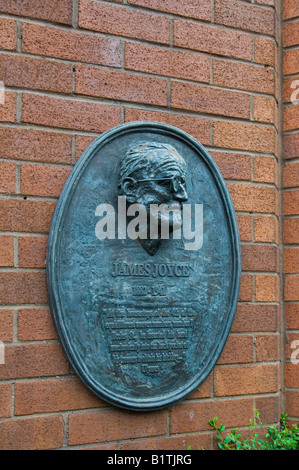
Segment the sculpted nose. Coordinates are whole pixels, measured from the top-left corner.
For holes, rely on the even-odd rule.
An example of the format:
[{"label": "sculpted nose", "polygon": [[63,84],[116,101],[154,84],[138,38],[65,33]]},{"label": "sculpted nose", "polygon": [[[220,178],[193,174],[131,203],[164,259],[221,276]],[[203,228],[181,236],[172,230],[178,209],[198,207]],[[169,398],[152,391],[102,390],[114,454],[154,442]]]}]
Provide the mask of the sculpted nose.
[{"label": "sculpted nose", "polygon": [[178,189],[179,190],[175,191],[175,198],[178,200],[182,202],[184,202],[188,200],[188,196],[187,191],[184,185],[182,184],[180,184]]}]

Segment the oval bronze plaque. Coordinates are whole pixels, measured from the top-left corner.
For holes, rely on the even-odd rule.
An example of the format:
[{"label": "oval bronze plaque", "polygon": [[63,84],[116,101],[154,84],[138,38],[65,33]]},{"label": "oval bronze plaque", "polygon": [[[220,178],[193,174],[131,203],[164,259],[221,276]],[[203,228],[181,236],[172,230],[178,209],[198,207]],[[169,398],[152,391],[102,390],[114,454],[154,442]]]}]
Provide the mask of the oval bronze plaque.
[{"label": "oval bronze plaque", "polygon": [[239,234],[233,206],[225,183],[211,156],[199,142],[180,129],[157,122],[133,122],[111,129],[94,140],[78,160],[65,185],[57,205],[50,230],[47,257],[47,278],[50,306],[59,337],[71,366],[89,389],[108,402],[127,409],[144,410],[158,409],[174,404],[195,390],[208,376],[217,362],[228,336],[234,316],[238,297],[240,277],[240,259]]}]

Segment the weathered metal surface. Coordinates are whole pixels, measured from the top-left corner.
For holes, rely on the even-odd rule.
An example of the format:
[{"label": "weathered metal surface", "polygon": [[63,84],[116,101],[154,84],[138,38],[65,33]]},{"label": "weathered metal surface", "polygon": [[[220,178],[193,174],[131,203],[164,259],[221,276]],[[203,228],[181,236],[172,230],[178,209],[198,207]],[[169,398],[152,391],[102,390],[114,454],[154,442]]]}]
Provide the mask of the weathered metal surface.
[{"label": "weathered metal surface", "polygon": [[[233,206],[224,181],[211,156],[201,144],[183,131],[165,124],[150,122],[135,122],[116,127],[96,138],[80,157],[65,185],[57,205],[50,230],[47,259],[47,278],[50,306],[60,339],[71,365],[86,386],[103,399],[120,407],[139,410],[159,409],[173,404],[187,396],[205,380],[215,366],[227,339],[234,316],[238,296],[240,277],[239,235]],[[183,231],[185,218],[180,232],[175,216],[170,215],[170,237],[148,237],[150,226],[139,226],[140,236],[135,240],[124,231],[132,217],[121,224],[122,210],[136,203],[148,208],[150,204],[177,204],[184,210],[188,204],[192,223],[185,235],[194,230],[194,240],[185,240]],[[115,235],[110,230],[109,237],[101,240],[104,203],[115,209]],[[145,165],[139,165],[138,155],[144,151]],[[161,229],[161,216],[157,223]],[[126,196],[126,206],[122,205]]]}]

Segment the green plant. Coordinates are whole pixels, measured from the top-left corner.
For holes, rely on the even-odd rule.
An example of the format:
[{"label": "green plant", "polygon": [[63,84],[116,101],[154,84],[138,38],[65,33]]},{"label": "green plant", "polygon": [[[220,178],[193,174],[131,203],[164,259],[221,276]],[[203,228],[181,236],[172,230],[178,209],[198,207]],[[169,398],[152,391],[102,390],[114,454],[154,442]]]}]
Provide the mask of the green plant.
[{"label": "green plant", "polygon": [[288,414],[281,414],[280,425],[277,429],[276,425],[269,426],[265,433],[262,431],[262,427],[266,425],[260,421],[260,414],[258,410],[254,410],[255,414],[255,420],[250,420],[250,425],[248,429],[253,433],[252,438],[242,439],[237,427],[224,436],[225,424],[217,425],[217,416],[208,422],[215,430],[217,432],[216,436],[219,441],[218,445],[221,450],[299,450],[299,429],[295,423],[290,429],[287,424]]},{"label": "green plant", "polygon": [[[288,414],[281,414],[279,428],[275,425],[268,426],[267,431],[262,431],[266,423],[260,421],[260,412],[255,409],[254,412],[254,420],[250,420],[250,425],[248,429],[252,432],[252,437],[244,439],[243,440],[237,428],[232,429],[232,430],[224,436],[225,424],[217,425],[218,418],[216,417],[209,421],[210,426],[215,429],[218,441],[218,445],[221,450],[299,450],[299,427],[295,424],[288,428]],[[205,450],[201,447],[196,450]],[[187,448],[191,451],[191,446]]]}]

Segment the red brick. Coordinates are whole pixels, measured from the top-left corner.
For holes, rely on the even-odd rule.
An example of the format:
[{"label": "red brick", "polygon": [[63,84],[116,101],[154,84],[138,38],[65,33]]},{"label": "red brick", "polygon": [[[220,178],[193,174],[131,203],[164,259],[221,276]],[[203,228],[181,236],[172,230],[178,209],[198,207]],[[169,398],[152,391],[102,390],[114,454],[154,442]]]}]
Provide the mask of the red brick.
[{"label": "red brick", "polygon": [[[209,423],[209,420],[216,416],[218,417],[218,423],[221,424],[225,422],[226,427],[244,426],[248,425],[250,419],[253,418],[253,402],[252,398],[247,398],[243,399],[223,400],[214,401],[210,400],[200,401],[202,402],[184,403],[176,405],[171,409],[170,420],[170,430],[171,434],[187,432],[187,433],[200,431],[211,430]],[[221,370],[228,370],[225,368]]]},{"label": "red brick", "polygon": [[286,75],[295,74],[299,72],[299,48],[295,48],[297,49],[292,49],[284,51],[284,58],[283,69],[284,75]]},{"label": "red brick", "polygon": [[68,373],[69,366],[65,357],[59,344],[51,343],[53,344],[36,344],[19,345],[7,345],[5,349],[5,364],[1,366],[0,371],[1,380],[5,380],[21,378],[48,377],[46,376],[64,375]]},{"label": "red brick", "polygon": [[280,323],[279,319],[278,308],[276,305],[259,304],[238,304],[235,318],[233,323],[231,331],[234,332],[276,332],[280,327]]},{"label": "red brick", "polygon": [[294,134],[286,135],[283,138],[283,144],[284,158],[294,158],[299,157],[299,132]]},{"label": "red brick", "polygon": [[30,24],[23,24],[23,33],[22,48],[23,52],[28,52],[32,54],[42,55],[70,60],[118,67],[121,65],[120,58],[120,40],[116,39],[88,33],[61,30],[61,29]]},{"label": "red brick", "polygon": [[15,415],[27,415],[41,413],[47,413],[82,409],[93,408],[106,405],[93,394],[76,378],[59,379],[50,379],[42,381],[34,381],[17,383],[15,387]]},{"label": "red brick", "polygon": [[243,363],[253,362],[254,358],[253,353],[253,337],[251,336],[241,335],[243,336],[229,336],[226,344],[217,363],[218,364],[234,364],[237,362],[238,364]]},{"label": "red brick", "polygon": [[208,57],[199,55],[191,52],[184,52],[134,43],[127,43],[125,47],[125,67],[128,69],[150,73],[191,80],[208,83],[210,79],[210,61]]},{"label": "red brick", "polygon": [[15,163],[7,162],[0,161],[0,192],[3,193],[14,193],[15,191],[16,177],[16,167]]},{"label": "red brick", "polygon": [[13,236],[9,235],[0,235],[0,266],[3,267],[10,267],[14,266],[14,245]]},{"label": "red brick", "polygon": [[64,422],[62,417],[58,415],[54,416],[48,416],[17,419],[5,420],[0,423],[0,431],[1,435],[0,448],[2,450],[41,450],[61,448],[64,438]]},{"label": "red brick", "polygon": [[284,219],[283,235],[285,244],[299,244],[299,218],[294,218],[290,219]]},{"label": "red brick", "polygon": [[242,266],[242,271],[256,271],[277,272],[279,265],[279,258],[277,248],[276,246],[260,245],[251,245],[247,244],[241,246]]},{"label": "red brick", "polygon": [[188,397],[188,399],[193,400],[191,399],[205,398],[209,398],[211,397],[212,387],[212,374],[210,374],[206,380],[193,392]]},{"label": "red brick", "polygon": [[0,387],[0,417],[3,418],[9,418],[11,415],[11,385],[9,384],[1,384]]},{"label": "red brick", "polygon": [[275,184],[277,181],[276,175],[277,173],[277,164],[275,159],[271,157],[256,156],[254,159],[254,171],[253,175],[254,177],[254,181],[260,182],[271,183]]},{"label": "red brick", "polygon": [[23,0],[19,1],[11,0],[0,0],[0,12],[22,16],[36,18],[66,24],[72,24],[72,0],[54,0],[49,3],[42,0],[36,0],[33,2],[30,0]]},{"label": "red brick", "polygon": [[289,329],[298,329],[299,331],[299,305],[298,303],[294,304],[290,304],[286,303],[284,307],[285,312],[286,328]]},{"label": "red brick", "polygon": [[299,392],[295,390],[293,391],[289,390],[285,392],[285,403],[286,401],[285,411],[288,415],[289,417],[293,417],[297,418],[299,415]]},{"label": "red brick", "polygon": [[17,37],[17,32],[16,25],[15,21],[14,21],[10,19],[0,18],[0,49],[14,50],[16,49]]},{"label": "red brick", "polygon": [[279,233],[278,222],[276,218],[271,216],[254,216],[254,237],[256,242],[267,242],[278,243],[278,237]]},{"label": "red brick", "polygon": [[283,201],[284,201],[283,208],[284,215],[298,215],[299,213],[299,190],[289,190],[291,191],[286,191],[284,192]]},{"label": "red brick", "polygon": [[299,20],[295,20],[297,21],[290,22],[285,24],[284,23],[282,27],[283,39],[283,46],[286,47],[295,46],[299,44]]},{"label": "red brick", "polygon": [[180,20],[174,20],[174,45],[176,46],[210,53],[225,56],[248,60],[252,60],[252,44],[253,40],[250,35],[225,29],[215,26],[200,24],[188,21]]},{"label": "red brick", "polygon": [[255,281],[255,297],[256,301],[267,302],[277,302],[279,299],[279,278],[273,275],[257,275]]},{"label": "red brick", "polygon": [[182,2],[178,0],[165,0],[162,2],[159,0],[128,0],[129,5],[130,4],[142,6],[147,8],[164,12],[197,19],[210,20],[211,16],[211,5],[209,0],[188,0],[188,2]]},{"label": "red brick", "polygon": [[172,81],[171,90],[171,105],[173,108],[177,108],[199,112],[233,117],[248,118],[250,114],[250,99],[249,95],[233,91],[220,89],[216,88],[183,82]]},{"label": "red brick", "polygon": [[54,127],[83,130],[93,132],[102,132],[110,128],[120,124],[120,109],[115,106],[111,106],[88,101],[58,98],[23,93],[23,112],[22,116],[23,122],[27,122]]},{"label": "red brick", "polygon": [[169,19],[164,16],[137,10],[123,6],[114,5],[90,0],[80,0],[79,7],[79,27],[110,34],[124,36],[149,41],[169,44],[170,38],[170,28]]},{"label": "red brick", "polygon": [[19,128],[0,127],[0,141],[1,139],[0,154],[0,158],[8,158],[16,160],[23,160],[58,163],[72,163],[72,143],[70,135],[60,133],[48,132]]},{"label": "red brick", "polygon": [[199,433],[195,434],[197,435],[187,434],[180,436],[161,437],[148,439],[126,441],[121,444],[121,450],[123,451],[142,450],[140,451],[152,450],[156,450],[161,451],[161,449],[168,450],[187,451],[187,449],[196,450],[200,447],[210,451],[211,447],[211,433]]},{"label": "red brick", "polygon": [[294,2],[294,0],[283,0],[282,5],[283,3],[283,19],[288,19],[293,18],[299,16],[299,6],[297,2]]},{"label": "red brick", "polygon": [[256,37],[254,38],[255,50],[255,62],[258,63],[265,65],[275,66],[275,44],[273,40],[271,39],[260,37]]},{"label": "red brick", "polygon": [[251,216],[246,214],[236,214],[237,220],[240,236],[240,240],[243,241],[252,241],[252,237]]},{"label": "red brick", "polygon": [[0,230],[3,231],[29,232],[38,233],[48,233],[50,226],[56,203],[49,201],[34,201],[19,199],[0,199]]},{"label": "red brick", "polygon": [[16,93],[5,91],[4,98],[4,103],[0,105],[0,121],[9,122],[15,122],[16,118]]},{"label": "red brick", "polygon": [[256,405],[256,409],[260,411],[260,417],[262,422],[267,423],[278,423],[282,409],[281,408],[281,397],[280,393],[273,396],[265,396],[257,397],[255,400]]},{"label": "red brick", "polygon": [[228,179],[245,180],[251,180],[251,157],[248,155],[239,154],[235,153],[222,152],[218,152],[210,151],[211,155],[219,168],[221,172],[223,177]]},{"label": "red brick", "polygon": [[167,81],[163,78],[143,76],[127,72],[101,69],[93,67],[79,65],[76,69],[76,93],[93,96],[142,103],[153,104],[163,106],[167,106]]},{"label": "red brick", "polygon": [[256,360],[259,362],[264,362],[276,361],[280,360],[280,335],[272,335],[269,334],[265,335],[256,335]]},{"label": "red brick", "polygon": [[293,275],[291,276],[286,276],[285,278],[284,291],[284,299],[287,301],[298,301],[299,299],[299,275]]},{"label": "red brick", "polygon": [[140,437],[146,437],[158,435],[162,435],[166,434],[167,418],[166,410],[148,413],[129,412],[121,410],[113,410],[109,411],[103,411],[74,414],[69,415],[69,445],[83,444],[125,439],[130,439]]},{"label": "red brick", "polygon": [[34,236],[36,237],[24,236],[20,236],[19,239],[19,266],[26,268],[45,268],[46,257],[47,245],[47,237],[42,237]]},{"label": "red brick", "polygon": [[50,311],[48,308],[26,308],[18,310],[18,341],[27,341],[50,340],[57,339],[57,336]]},{"label": "red brick", "polygon": [[87,136],[77,135],[75,139],[76,160],[77,161],[80,157],[84,151],[88,146],[95,138],[94,136]]},{"label": "red brick", "polygon": [[275,99],[271,97],[259,96],[255,96],[254,99],[254,112],[253,116],[255,121],[267,123],[275,123],[276,119],[276,106]]},{"label": "red brick", "polygon": [[215,121],[213,124],[213,139],[214,145],[221,147],[270,153],[274,153],[274,132],[272,128],[264,126],[260,126],[253,124],[247,124],[236,122]]},{"label": "red brick", "polygon": [[71,168],[66,168],[55,166],[48,166],[24,164],[21,167],[21,193],[27,195],[31,195],[55,197],[59,197],[63,187],[70,173]]},{"label": "red brick", "polygon": [[288,387],[299,388],[299,379],[298,368],[298,364],[294,364],[290,362],[286,362],[285,365],[285,386]]},{"label": "red brick", "polygon": [[0,310],[0,340],[4,342],[9,342],[13,341],[13,336],[14,316],[14,312],[11,310]]},{"label": "red brick", "polygon": [[291,163],[291,162],[285,165],[284,166],[283,176],[284,186],[285,188],[290,187],[294,187],[299,186],[299,162],[295,162]]},{"label": "red brick", "polygon": [[245,395],[249,394],[268,393],[278,392],[279,388],[279,369],[277,365],[273,364],[263,365],[254,365],[232,366],[216,368],[214,372],[214,388],[216,396]]},{"label": "red brick", "polygon": [[251,185],[247,184],[232,183],[228,183],[228,188],[233,201],[234,206],[236,211],[255,212],[274,213],[276,205],[276,192],[274,188],[266,186]]},{"label": "red brick", "polygon": [[65,93],[72,93],[73,84],[72,71],[72,65],[48,60],[29,57],[6,54],[0,54],[0,79],[4,82],[6,86],[10,86],[42,90],[55,91]]},{"label": "red brick", "polygon": [[48,299],[47,294],[46,281],[44,272],[11,271],[12,272],[4,271],[0,273],[0,302],[5,305],[18,304],[24,304],[47,303]]},{"label": "red brick", "polygon": [[[299,125],[299,104],[291,104],[287,106],[285,106],[283,115],[284,125],[284,130],[286,131],[296,129],[298,129]],[[299,60],[299,55],[298,58]]]},{"label": "red brick", "polygon": [[202,118],[195,116],[186,116],[181,114],[160,112],[154,111],[150,111],[133,108],[127,108],[125,111],[125,122],[138,121],[156,121],[168,124],[179,128],[190,134],[192,136],[199,140],[203,144],[210,144],[210,125],[208,119]]},{"label": "red brick", "polygon": [[274,35],[275,18],[273,10],[267,9],[262,9],[256,6],[248,5],[243,2],[240,2],[228,0],[215,0],[215,22],[221,24],[236,28],[243,29],[270,35]]},{"label": "red brick", "polygon": [[253,276],[251,275],[246,274],[242,274],[241,277],[239,295],[239,300],[242,301],[251,301],[253,297]]},{"label": "red brick", "polygon": [[272,69],[266,67],[241,63],[219,60],[215,59],[213,62],[213,83],[216,85],[222,86],[230,88],[235,88],[247,91],[253,91],[270,94],[274,93],[274,73]]}]

